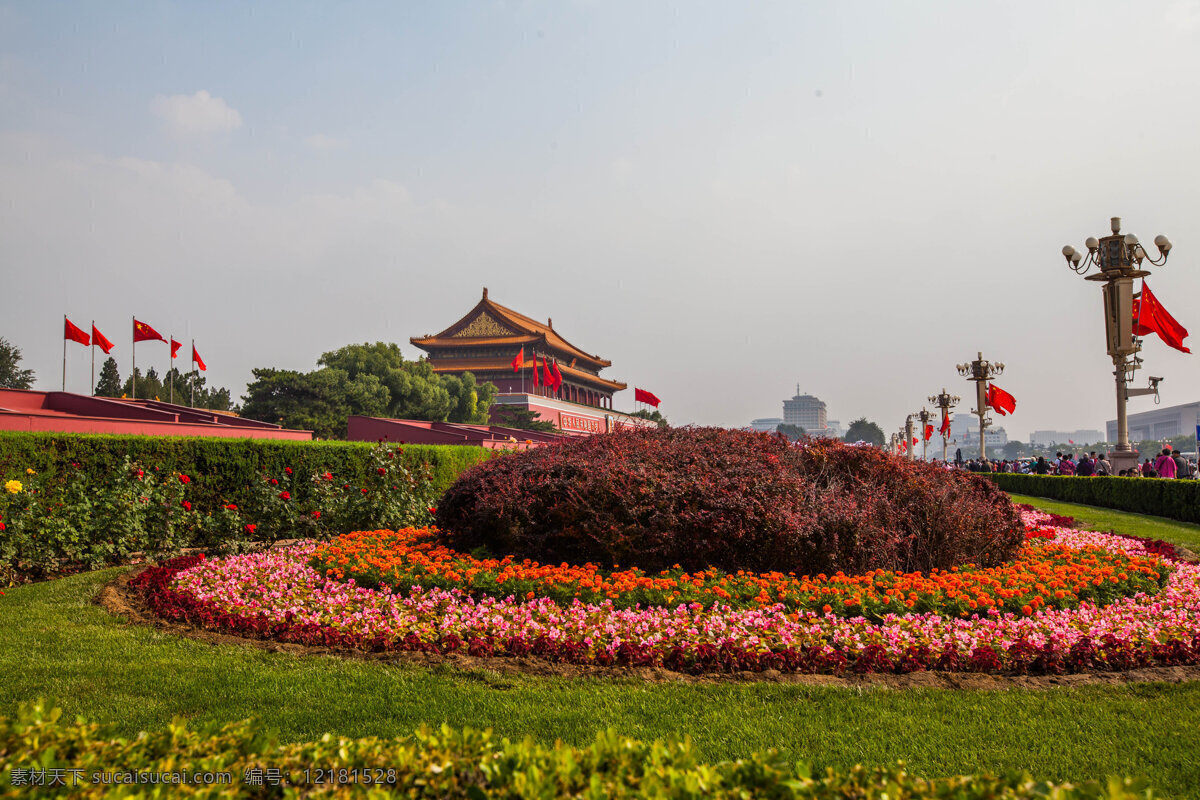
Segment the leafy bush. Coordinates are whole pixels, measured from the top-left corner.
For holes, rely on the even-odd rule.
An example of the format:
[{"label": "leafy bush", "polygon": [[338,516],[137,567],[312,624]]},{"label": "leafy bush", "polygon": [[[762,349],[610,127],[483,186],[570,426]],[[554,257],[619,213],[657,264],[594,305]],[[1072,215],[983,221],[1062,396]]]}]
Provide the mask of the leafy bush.
[{"label": "leafy bush", "polygon": [[412,466],[401,448],[378,444],[358,451],[357,480],[328,470],[309,474],[288,466],[273,474],[261,473],[236,498],[213,501],[197,488],[205,477],[143,464],[126,456],[117,468],[101,473],[71,464],[52,479],[30,468],[0,491],[0,585],[129,561],[135,554],[154,559],[191,547],[222,553],[241,552],[291,538],[324,538],[356,529],[429,524],[436,495],[427,464]]},{"label": "leafy bush", "polygon": [[[69,476],[81,471],[96,486],[103,484],[122,464],[126,457],[162,470],[194,476],[195,483],[190,487],[192,502],[201,507],[214,508],[229,503],[244,505],[261,474],[279,475],[288,467],[302,475],[331,472],[352,485],[362,485],[375,467],[368,456],[374,443],[348,442],[298,442],[204,437],[128,436],[0,432],[0,484],[9,479],[22,479],[30,467],[45,478],[44,488],[51,493]],[[399,456],[409,470],[428,469],[435,491],[440,492],[469,467],[496,454],[480,447],[419,445],[405,444]],[[311,492],[307,484],[296,487],[301,497]]]},{"label": "leafy bush", "polygon": [[[1050,784],[1016,773],[1001,777],[983,774],[928,780],[911,775],[902,764],[880,768],[829,769],[814,776],[806,765],[788,762],[772,750],[743,759],[705,764],[690,741],[639,742],[606,730],[589,746],[541,745],[528,738],[517,743],[482,730],[422,727],[409,738],[392,740],[323,737],[315,742],[281,745],[253,721],[192,729],[183,721],[127,739],[115,738],[93,723],[63,721],[61,711],[39,703],[22,705],[14,719],[0,717],[0,773],[7,774],[13,796],[123,797],[144,796],[148,786],[91,783],[114,771],[141,776],[187,773],[189,784],[148,788],[159,796],[235,797],[278,797],[294,793],[341,790],[353,796],[453,797],[722,798],[766,797],[816,800],[892,798],[978,800],[1018,800],[1053,797],[1062,800],[1149,800],[1155,795],[1140,781],[1112,778],[1105,783]],[[74,789],[46,785],[56,773],[66,786]]]},{"label": "leafy bush", "polygon": [[1023,528],[1014,505],[992,484],[976,477],[890,456],[874,448],[849,446],[833,440],[815,440],[799,448],[778,437],[713,428],[677,428],[628,431],[567,442],[487,462],[470,469],[442,496],[436,519],[450,546],[464,553],[480,549],[541,562],[635,566],[652,573],[673,568],[772,571],[812,574],[874,570],[921,571],[969,563],[991,566],[1007,560],[1023,542]]},{"label": "leafy bush", "polygon": [[1128,512],[1160,516],[1186,522],[1200,522],[1200,481],[1193,480],[1111,477],[1044,476],[1001,473],[983,474],[1005,491],[1067,502],[1115,509]]}]

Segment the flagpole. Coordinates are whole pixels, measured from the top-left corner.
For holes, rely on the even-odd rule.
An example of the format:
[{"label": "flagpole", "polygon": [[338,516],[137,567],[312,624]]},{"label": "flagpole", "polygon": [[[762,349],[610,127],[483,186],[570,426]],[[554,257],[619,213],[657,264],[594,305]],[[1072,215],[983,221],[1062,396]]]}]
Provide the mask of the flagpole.
[{"label": "flagpole", "polygon": [[174,343],[173,336],[170,336],[169,347],[170,352],[168,377],[169,385],[169,402],[173,404],[173,376],[174,368],[173,364],[174,360]]},{"label": "flagpole", "polygon": [[132,368],[131,377],[131,398],[136,400],[136,319],[134,316],[132,324],[133,338],[131,345]]},{"label": "flagpole", "polygon": [[94,318],[92,322],[91,351],[91,396],[95,396],[95,372],[94,368],[95,356],[95,334]]},{"label": "flagpole", "polygon": [[192,377],[189,407],[194,408],[194,396],[195,384],[197,379],[195,365],[195,358],[194,337],[191,340],[192,351],[191,356],[191,369]]},{"label": "flagpole", "polygon": [[62,380],[62,391],[65,391],[66,356],[66,329],[67,315],[64,314],[63,339],[63,357]]}]

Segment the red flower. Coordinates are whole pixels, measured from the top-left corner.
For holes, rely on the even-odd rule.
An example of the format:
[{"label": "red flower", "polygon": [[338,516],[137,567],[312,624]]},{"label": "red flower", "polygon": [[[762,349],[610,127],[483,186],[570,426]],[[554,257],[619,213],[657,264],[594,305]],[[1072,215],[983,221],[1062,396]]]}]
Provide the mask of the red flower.
[{"label": "red flower", "polygon": [[252,523],[244,525],[245,529],[248,533],[254,534],[256,529],[256,525]]},{"label": "red flower", "polygon": [[367,494],[368,490],[365,487],[361,489],[361,493],[363,494]]},{"label": "red flower", "polygon": [[0,531],[5,531],[6,529],[6,527],[4,523],[2,522],[0,522]]},{"label": "red flower", "polygon": [[430,507],[426,510],[431,514],[436,514],[437,510],[436,507]]},{"label": "red flower", "polygon": [[190,511],[192,507],[190,501],[185,500],[180,503],[185,510]]},{"label": "red flower", "polygon": [[288,476],[293,474],[293,470],[289,467],[285,467],[285,472]]},{"label": "red flower", "polygon": [[138,479],[141,479],[144,475],[144,471],[140,469],[138,469],[135,474]]},{"label": "red flower", "polygon": [[279,494],[280,499],[286,500],[290,500],[290,494],[288,491],[284,491]]},{"label": "red flower", "polygon": [[276,479],[272,478],[271,480],[270,478],[270,485],[275,486],[279,485],[279,481]]},{"label": "red flower", "polygon": [[327,481],[332,481],[333,477],[331,473],[332,472],[326,472],[323,477]]},{"label": "red flower", "polygon": [[183,484],[187,484],[191,481],[190,477],[185,474],[179,474],[179,481]]},{"label": "red flower", "polygon": [[317,510],[311,513],[314,519],[319,519],[321,516],[321,510]]},{"label": "red flower", "polygon": [[232,504],[228,504],[224,507],[228,510],[234,510],[234,511],[238,510],[238,506],[235,504],[230,503]]},{"label": "red flower", "polygon": [[382,467],[377,468],[377,474],[382,475],[386,474],[386,468]]},{"label": "red flower", "polygon": [[344,490],[348,490],[350,488],[349,484],[344,484],[343,487]]},{"label": "red flower", "polygon": [[388,454],[389,459],[394,459],[395,455],[394,451],[389,451]]}]

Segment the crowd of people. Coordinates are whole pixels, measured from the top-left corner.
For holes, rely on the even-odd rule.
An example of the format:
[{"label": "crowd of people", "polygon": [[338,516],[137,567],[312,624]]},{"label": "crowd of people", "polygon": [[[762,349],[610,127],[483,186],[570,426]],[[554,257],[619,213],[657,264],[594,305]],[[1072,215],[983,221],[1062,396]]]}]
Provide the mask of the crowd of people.
[{"label": "crowd of people", "polygon": [[[1088,476],[1114,476],[1112,465],[1104,453],[1084,452],[1077,456],[1070,452],[1057,452],[1053,459],[1043,456],[1019,459],[976,459],[964,460],[959,449],[953,462],[946,462],[946,468],[965,469],[974,472],[993,472],[1043,475]],[[1133,477],[1183,479],[1196,479],[1198,475],[1197,463],[1193,460],[1184,458],[1179,451],[1166,447],[1152,460],[1147,457],[1139,467],[1117,471],[1116,475],[1120,477]]]}]

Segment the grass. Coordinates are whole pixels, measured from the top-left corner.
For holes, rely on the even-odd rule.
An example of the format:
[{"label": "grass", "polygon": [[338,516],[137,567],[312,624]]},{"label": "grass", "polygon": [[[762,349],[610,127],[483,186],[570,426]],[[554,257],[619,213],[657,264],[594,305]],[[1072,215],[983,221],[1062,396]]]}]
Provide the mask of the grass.
[{"label": "grass", "polygon": [[10,589],[0,600],[0,715],[11,715],[19,702],[45,696],[62,706],[66,713],[113,724],[122,736],[161,726],[177,715],[198,722],[259,717],[285,741],[311,740],[326,732],[346,736],[401,736],[424,722],[492,728],[504,736],[586,744],[604,727],[644,739],[691,736],[707,760],[730,759],[774,747],[819,769],[905,760],[917,775],[940,776],[980,771],[1027,770],[1042,780],[1079,780],[1121,774],[1147,777],[1158,791],[1173,797],[1200,797],[1200,683],[1088,687],[1042,691],[978,691],[817,688],[774,684],[652,685],[631,681],[502,676],[493,672],[389,666],[323,656],[300,657],[237,646],[212,646],[123,623],[90,602],[101,585],[116,573],[111,570]]},{"label": "grass", "polygon": [[1010,494],[1013,502],[1029,504],[1037,508],[1058,514],[1074,517],[1085,530],[1111,531],[1164,540],[1183,546],[1194,553],[1200,553],[1200,524],[1181,522],[1162,517],[1149,516],[1084,505],[1061,502],[1038,497]]}]

